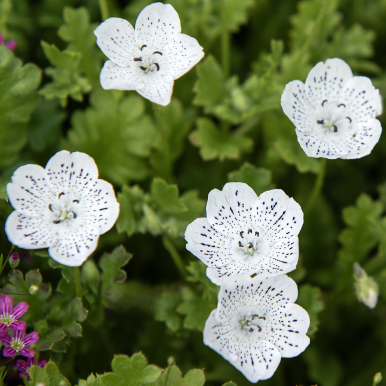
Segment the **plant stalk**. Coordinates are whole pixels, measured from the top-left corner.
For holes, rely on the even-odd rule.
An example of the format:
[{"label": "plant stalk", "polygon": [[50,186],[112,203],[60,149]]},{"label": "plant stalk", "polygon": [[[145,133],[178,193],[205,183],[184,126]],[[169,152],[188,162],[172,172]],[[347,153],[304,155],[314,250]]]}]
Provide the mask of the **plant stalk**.
[{"label": "plant stalk", "polygon": [[316,179],[314,187],[310,197],[307,203],[305,209],[304,214],[305,218],[310,212],[313,206],[315,201],[319,194],[322,188],[324,180],[325,175],[326,163],[326,159],[322,157],[320,164],[320,168],[319,173]]},{"label": "plant stalk", "polygon": [[103,21],[109,18],[109,12],[107,2],[107,0],[99,0],[99,4],[101,13],[101,17],[102,21]]},{"label": "plant stalk", "polygon": [[170,240],[167,236],[163,236],[163,244],[170,254],[174,262],[183,278],[186,279],[186,278],[188,274],[184,264],[178,252]]},{"label": "plant stalk", "polygon": [[229,77],[230,71],[230,34],[227,28],[228,22],[226,12],[225,4],[225,0],[220,0],[220,4],[221,26],[221,42],[222,64],[223,73],[225,81]]},{"label": "plant stalk", "polygon": [[82,298],[82,294],[80,276],[80,271],[79,267],[74,267],[74,279],[75,287],[76,297],[81,299]]}]

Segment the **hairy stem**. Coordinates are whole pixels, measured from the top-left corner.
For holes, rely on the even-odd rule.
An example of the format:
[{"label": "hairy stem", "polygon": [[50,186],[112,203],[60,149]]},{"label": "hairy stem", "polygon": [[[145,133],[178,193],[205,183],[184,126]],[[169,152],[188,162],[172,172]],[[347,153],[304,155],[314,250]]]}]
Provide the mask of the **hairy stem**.
[{"label": "hairy stem", "polygon": [[75,285],[76,297],[80,298],[81,300],[82,296],[81,286],[80,275],[80,271],[79,267],[74,267],[74,281]]},{"label": "hairy stem", "polygon": [[102,21],[103,21],[109,18],[109,12],[107,2],[107,0],[99,0],[99,4],[100,8]]},{"label": "hairy stem", "polygon": [[162,157],[162,166],[159,171],[161,175],[165,180],[170,181],[171,179],[171,166],[170,151],[168,139],[168,130],[165,124],[163,117],[162,109],[158,104],[153,103],[153,108],[160,136],[159,151]]},{"label": "hairy stem", "polygon": [[12,253],[15,248],[15,247],[16,246],[12,245],[8,255],[4,262],[3,263],[2,267],[0,269],[0,275],[1,275],[4,269],[7,264]]},{"label": "hairy stem", "polygon": [[304,214],[305,218],[310,212],[313,206],[315,201],[319,194],[323,185],[325,173],[326,165],[326,159],[322,158],[320,162],[320,168],[319,173],[317,176],[313,190],[305,208]]},{"label": "hairy stem", "polygon": [[163,244],[170,254],[174,262],[181,274],[184,279],[187,277],[187,272],[184,264],[178,252],[172,243],[170,239],[166,236],[164,236],[163,239]]}]

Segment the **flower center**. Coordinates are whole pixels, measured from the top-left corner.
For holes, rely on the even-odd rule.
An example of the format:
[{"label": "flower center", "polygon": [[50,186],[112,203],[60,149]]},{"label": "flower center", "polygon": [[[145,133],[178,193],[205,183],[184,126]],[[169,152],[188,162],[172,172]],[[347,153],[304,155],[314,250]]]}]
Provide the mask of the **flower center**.
[{"label": "flower center", "polygon": [[134,62],[138,62],[139,66],[140,69],[146,73],[160,70],[160,66],[158,62],[160,60],[156,59],[163,55],[162,52],[158,51],[151,52],[147,47],[147,45],[143,45],[140,49],[143,53],[144,54],[140,57],[134,58]]},{"label": "flower center", "polygon": [[240,238],[238,241],[238,247],[242,249],[247,255],[252,256],[257,249],[258,244],[259,232],[249,229],[246,231],[240,231],[239,234]]},{"label": "flower center", "polygon": [[12,339],[10,347],[11,346],[15,351],[19,352],[24,346],[23,342],[19,339],[18,338],[13,338],[15,339]]},{"label": "flower center", "polygon": [[260,316],[256,314],[255,314],[250,317],[244,317],[244,318],[240,320],[240,325],[242,330],[246,332],[251,333],[256,331],[258,332],[262,332],[264,326],[263,325],[265,320],[266,320],[265,316]]},{"label": "flower center", "polygon": [[56,202],[49,204],[48,208],[54,215],[53,223],[58,224],[77,218],[77,213],[76,215],[77,207],[78,203],[79,205],[79,200],[70,200],[63,192],[58,195],[58,199]]},{"label": "flower center", "polygon": [[316,107],[315,114],[316,126],[323,129],[329,133],[337,133],[343,131],[347,128],[351,128],[352,119],[348,116],[348,112],[346,110],[346,105],[342,103],[338,104],[331,102],[327,100],[323,100],[320,107]]},{"label": "flower center", "polygon": [[13,323],[13,317],[11,315],[5,314],[6,315],[1,315],[0,318],[0,323],[5,325],[8,326]]}]

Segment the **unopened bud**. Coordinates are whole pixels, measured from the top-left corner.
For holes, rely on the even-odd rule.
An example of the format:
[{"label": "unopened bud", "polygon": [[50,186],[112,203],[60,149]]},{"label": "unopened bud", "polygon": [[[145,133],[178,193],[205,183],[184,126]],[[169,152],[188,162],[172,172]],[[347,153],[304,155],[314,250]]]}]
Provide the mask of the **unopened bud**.
[{"label": "unopened bud", "polygon": [[375,374],[373,380],[373,386],[375,386],[379,384],[382,380],[382,374],[379,372]]},{"label": "unopened bud", "polygon": [[30,295],[34,295],[38,292],[39,288],[37,285],[31,285],[29,289],[29,291]]},{"label": "unopened bud", "polygon": [[378,299],[379,291],[378,285],[376,281],[372,277],[368,276],[364,269],[360,267],[359,263],[354,263],[354,286],[357,299],[371,309],[375,308]]},{"label": "unopened bud", "polygon": [[173,366],[171,365],[175,364],[175,358],[173,356],[169,356],[167,360],[168,366]]},{"label": "unopened bud", "polygon": [[18,267],[20,263],[20,258],[18,252],[16,252],[12,254],[9,259],[9,263],[12,269],[14,269]]}]

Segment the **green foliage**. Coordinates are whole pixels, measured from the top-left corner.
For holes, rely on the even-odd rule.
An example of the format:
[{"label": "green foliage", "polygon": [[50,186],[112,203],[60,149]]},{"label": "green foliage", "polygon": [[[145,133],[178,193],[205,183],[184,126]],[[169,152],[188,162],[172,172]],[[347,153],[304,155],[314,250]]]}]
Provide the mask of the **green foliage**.
[{"label": "green foliage", "polygon": [[30,371],[31,380],[27,384],[31,386],[39,384],[43,384],[46,386],[70,386],[70,382],[60,373],[58,367],[54,362],[50,361],[43,369],[38,366],[33,366]]},{"label": "green foliage", "polygon": [[63,15],[65,24],[61,26],[58,32],[59,36],[65,41],[69,43],[67,50],[80,53],[81,55],[81,64],[83,72],[91,82],[98,82],[101,66],[101,61],[102,55],[95,43],[95,36],[93,32],[97,25],[96,23],[90,23],[90,18],[88,10],[82,7],[77,9],[66,7]]},{"label": "green foliage", "polygon": [[45,96],[48,99],[58,98],[62,107],[66,107],[68,95],[77,101],[83,101],[83,93],[87,93],[91,90],[91,86],[87,78],[80,75],[80,70],[81,54],[67,50],[61,51],[54,45],[50,45],[43,41],[41,42],[45,54],[53,67],[49,67],[44,70],[46,74],[53,78],[53,82],[47,84],[40,90],[40,94]]},{"label": "green foliage", "polygon": [[38,103],[38,98],[36,91],[40,83],[41,76],[40,71],[36,65],[29,63],[23,66],[21,60],[16,58],[10,50],[4,46],[0,46],[0,86],[1,90],[0,101],[0,167],[8,166],[17,160],[18,154],[27,141],[27,123],[31,115]]},{"label": "green foliage", "polygon": [[299,294],[298,298],[297,303],[305,309],[308,313],[310,317],[310,326],[307,334],[311,337],[315,334],[318,329],[319,321],[319,314],[324,308],[324,303],[322,299],[322,293],[320,287],[314,287],[308,284],[302,284],[299,289]]},{"label": "green foliage", "polygon": [[7,200],[8,200],[8,196],[6,190],[6,183],[0,183],[0,199]]},{"label": "green foliage", "polygon": [[107,373],[99,377],[100,385],[103,386],[134,386],[153,383],[157,380],[161,373],[161,369],[153,365],[148,365],[145,356],[141,353],[137,353],[130,357],[123,355],[119,355],[115,356],[112,362],[112,373]]},{"label": "green foliage", "polygon": [[166,326],[172,331],[175,332],[181,329],[182,325],[182,318],[180,314],[176,310],[178,306],[182,301],[182,297],[180,292],[163,292],[159,298],[156,303],[155,316],[156,320],[165,322]]},{"label": "green foliage", "polygon": [[204,160],[212,160],[218,158],[220,161],[226,159],[239,159],[242,153],[251,151],[253,143],[251,139],[243,136],[237,136],[228,132],[221,131],[209,118],[200,118],[197,122],[198,126],[197,130],[191,134],[190,138],[192,143],[196,146],[200,148],[200,154]]},{"label": "green foliage", "polygon": [[257,168],[252,165],[248,163],[244,163],[239,170],[232,172],[228,174],[228,182],[243,182],[247,184],[254,190],[257,195],[259,195],[264,192],[273,188],[272,183],[272,175],[270,170],[262,168]]},{"label": "green foliage", "polygon": [[159,378],[155,383],[154,386],[168,385],[169,386],[203,386],[205,382],[205,378],[204,371],[200,369],[195,369],[189,370],[183,377],[181,370],[177,366],[173,365],[168,367],[164,370]]},{"label": "green foliage", "polygon": [[188,224],[196,218],[202,211],[204,206],[204,202],[198,198],[196,192],[189,191],[180,196],[176,185],[171,185],[159,178],[154,178],[151,185],[150,193],[146,194],[137,186],[129,187],[123,186],[122,192],[117,196],[121,206],[121,215],[117,223],[118,232],[127,232],[129,236],[137,232],[142,233],[148,232],[154,235],[158,235],[166,233],[173,237],[182,236]]},{"label": "green foliage", "polygon": [[[139,180],[145,178],[149,173],[149,169],[145,159],[149,154],[156,138],[156,131],[152,121],[145,111],[145,105],[143,99],[137,95],[131,94],[127,97],[107,91],[99,90],[91,93],[90,98],[91,107],[84,111],[78,110],[72,115],[72,128],[68,134],[68,140],[63,141],[63,147],[71,151],[75,150],[84,152],[93,157],[98,166],[101,177],[118,184],[126,183],[130,180]],[[102,153],[101,148],[105,149]]]}]

